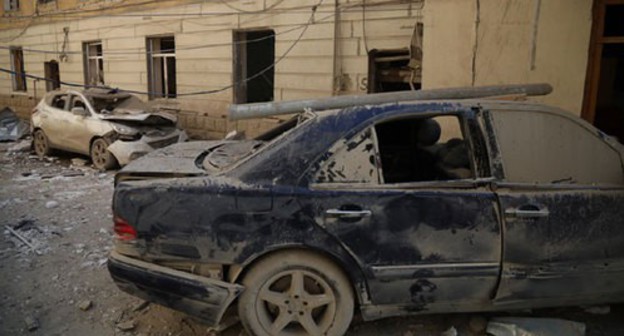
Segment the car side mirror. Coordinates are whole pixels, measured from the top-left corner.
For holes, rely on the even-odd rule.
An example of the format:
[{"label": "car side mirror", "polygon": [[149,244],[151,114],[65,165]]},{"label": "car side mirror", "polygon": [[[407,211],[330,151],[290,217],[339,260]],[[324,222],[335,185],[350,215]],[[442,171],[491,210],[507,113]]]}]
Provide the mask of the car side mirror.
[{"label": "car side mirror", "polygon": [[71,109],[71,113],[78,116],[87,116],[88,114],[84,107],[74,107]]}]

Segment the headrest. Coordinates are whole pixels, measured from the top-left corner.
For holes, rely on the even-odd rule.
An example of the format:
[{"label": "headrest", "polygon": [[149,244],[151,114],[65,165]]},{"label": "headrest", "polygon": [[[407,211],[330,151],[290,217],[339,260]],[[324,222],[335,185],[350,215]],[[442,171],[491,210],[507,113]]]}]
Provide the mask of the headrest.
[{"label": "headrest", "polygon": [[432,119],[425,119],[420,122],[418,127],[417,136],[418,145],[426,147],[431,146],[437,143],[440,138],[441,132],[441,128],[438,122]]}]

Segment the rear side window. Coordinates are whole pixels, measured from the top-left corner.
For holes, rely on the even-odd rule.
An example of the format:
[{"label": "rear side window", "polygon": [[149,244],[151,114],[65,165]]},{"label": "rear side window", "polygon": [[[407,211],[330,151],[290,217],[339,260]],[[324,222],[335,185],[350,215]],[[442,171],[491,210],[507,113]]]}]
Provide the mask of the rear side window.
[{"label": "rear side window", "polygon": [[323,183],[329,182],[342,183],[379,183],[378,162],[375,147],[375,133],[369,128],[360,133],[348,140],[343,140],[339,141],[331,147],[328,154],[330,156],[322,163],[321,168],[317,173],[315,178],[316,182]]},{"label": "rear side window", "polygon": [[456,116],[445,115],[430,117],[408,117],[383,121],[363,131],[349,139],[344,139],[334,144],[327,153],[327,157],[321,163],[314,180],[320,183],[367,183],[371,184],[390,183],[403,183],[460,180],[474,178],[473,159],[469,144],[461,127],[460,119]]},{"label": "rear side window", "polygon": [[579,184],[622,184],[624,180],[621,159],[618,152],[597,135],[579,123],[566,117],[555,114],[536,111],[492,111],[493,125],[500,149],[506,181],[517,183],[536,183],[545,184],[556,183]]}]

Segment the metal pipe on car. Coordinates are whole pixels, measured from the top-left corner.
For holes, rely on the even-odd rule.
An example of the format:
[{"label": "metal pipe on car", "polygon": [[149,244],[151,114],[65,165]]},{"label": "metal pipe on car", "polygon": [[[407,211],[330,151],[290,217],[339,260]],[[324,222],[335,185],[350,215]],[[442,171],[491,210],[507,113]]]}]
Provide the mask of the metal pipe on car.
[{"label": "metal pipe on car", "polygon": [[551,85],[546,83],[538,84],[506,85],[491,86],[436,89],[413,91],[406,91],[359,95],[337,96],[319,99],[273,102],[246,104],[232,104],[229,109],[229,120],[238,120],[296,113],[303,112],[306,108],[317,111],[350,107],[356,105],[371,105],[404,101],[455,99],[465,99],[512,95],[540,96],[550,94],[553,89]]}]

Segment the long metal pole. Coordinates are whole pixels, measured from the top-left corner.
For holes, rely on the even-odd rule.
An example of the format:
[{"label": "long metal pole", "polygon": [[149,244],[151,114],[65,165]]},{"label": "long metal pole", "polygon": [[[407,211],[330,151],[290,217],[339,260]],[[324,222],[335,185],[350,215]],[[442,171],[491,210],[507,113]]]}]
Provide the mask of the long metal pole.
[{"label": "long metal pole", "polygon": [[358,105],[371,105],[404,101],[427,100],[456,99],[464,99],[512,95],[524,95],[531,96],[546,95],[552,92],[552,86],[548,84],[540,84],[512,85],[454,88],[437,89],[414,91],[405,91],[373,94],[361,95],[337,96],[320,99],[276,102],[231,105],[229,110],[230,114],[229,119],[234,120],[257,118],[302,112],[306,109],[318,110],[325,110],[343,108]]}]

